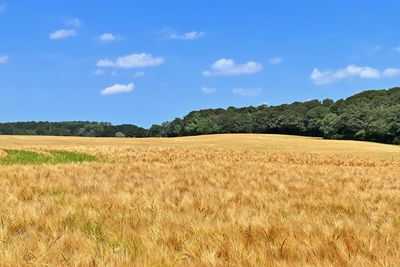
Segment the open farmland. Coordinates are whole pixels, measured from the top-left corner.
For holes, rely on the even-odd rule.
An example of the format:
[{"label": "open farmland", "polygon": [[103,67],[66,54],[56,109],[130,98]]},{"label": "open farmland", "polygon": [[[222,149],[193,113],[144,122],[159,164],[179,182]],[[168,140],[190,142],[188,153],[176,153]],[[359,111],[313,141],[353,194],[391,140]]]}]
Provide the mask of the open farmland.
[{"label": "open farmland", "polygon": [[11,151],[28,151],[51,157],[52,151],[72,155],[80,160],[48,161],[36,163],[10,161],[0,166],[0,265],[131,266],[273,266],[400,266],[400,147],[366,142],[324,140],[312,138],[277,135],[243,135],[237,134],[193,137],[148,139],[0,136],[0,161]]}]

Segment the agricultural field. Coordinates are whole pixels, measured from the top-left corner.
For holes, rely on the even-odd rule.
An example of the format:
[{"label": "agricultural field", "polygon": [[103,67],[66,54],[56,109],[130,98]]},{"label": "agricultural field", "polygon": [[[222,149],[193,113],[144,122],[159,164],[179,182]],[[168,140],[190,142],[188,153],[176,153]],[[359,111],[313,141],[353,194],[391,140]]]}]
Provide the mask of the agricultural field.
[{"label": "agricultural field", "polygon": [[224,135],[172,138],[149,138],[145,139],[111,138],[0,136],[0,265],[11,266],[210,266],[400,266],[400,146],[364,142],[324,140],[316,138],[270,135],[233,134]]}]

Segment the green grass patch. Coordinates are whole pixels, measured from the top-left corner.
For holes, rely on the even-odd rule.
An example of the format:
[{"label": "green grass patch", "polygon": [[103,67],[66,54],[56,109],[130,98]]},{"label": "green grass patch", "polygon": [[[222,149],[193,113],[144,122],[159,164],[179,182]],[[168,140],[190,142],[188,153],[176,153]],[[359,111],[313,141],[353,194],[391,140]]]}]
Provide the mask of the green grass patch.
[{"label": "green grass patch", "polygon": [[91,162],[99,160],[94,156],[82,153],[73,152],[65,151],[44,151],[47,153],[40,153],[32,151],[22,150],[3,150],[6,152],[6,156],[0,158],[0,165],[26,165],[49,164],[76,163]]}]

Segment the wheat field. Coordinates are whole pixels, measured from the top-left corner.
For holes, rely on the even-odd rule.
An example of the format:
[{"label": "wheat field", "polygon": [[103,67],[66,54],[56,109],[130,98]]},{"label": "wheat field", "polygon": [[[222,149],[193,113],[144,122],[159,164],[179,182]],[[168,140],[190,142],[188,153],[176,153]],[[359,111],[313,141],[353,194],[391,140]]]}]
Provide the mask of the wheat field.
[{"label": "wheat field", "polygon": [[11,164],[0,167],[0,266],[400,266],[400,147],[364,142],[323,140],[314,138],[268,135],[237,134],[163,139],[146,139],[0,136],[0,158],[7,155],[7,150],[47,151],[60,150],[83,153],[95,156],[99,159],[93,162],[58,164]]}]

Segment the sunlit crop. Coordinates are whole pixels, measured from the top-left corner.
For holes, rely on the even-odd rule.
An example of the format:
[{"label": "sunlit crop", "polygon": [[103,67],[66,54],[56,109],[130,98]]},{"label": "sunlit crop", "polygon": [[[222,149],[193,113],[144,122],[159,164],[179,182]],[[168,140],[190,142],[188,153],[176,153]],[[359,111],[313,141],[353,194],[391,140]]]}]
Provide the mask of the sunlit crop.
[{"label": "sunlit crop", "polygon": [[1,265],[130,266],[344,266],[398,266],[400,262],[400,147],[380,144],[346,141],[330,141],[308,138],[267,135],[219,135],[168,139],[115,139],[40,137],[0,137],[0,163],[10,151],[31,151],[45,155],[54,151],[67,151],[101,159],[96,161],[0,165],[0,259]]}]

